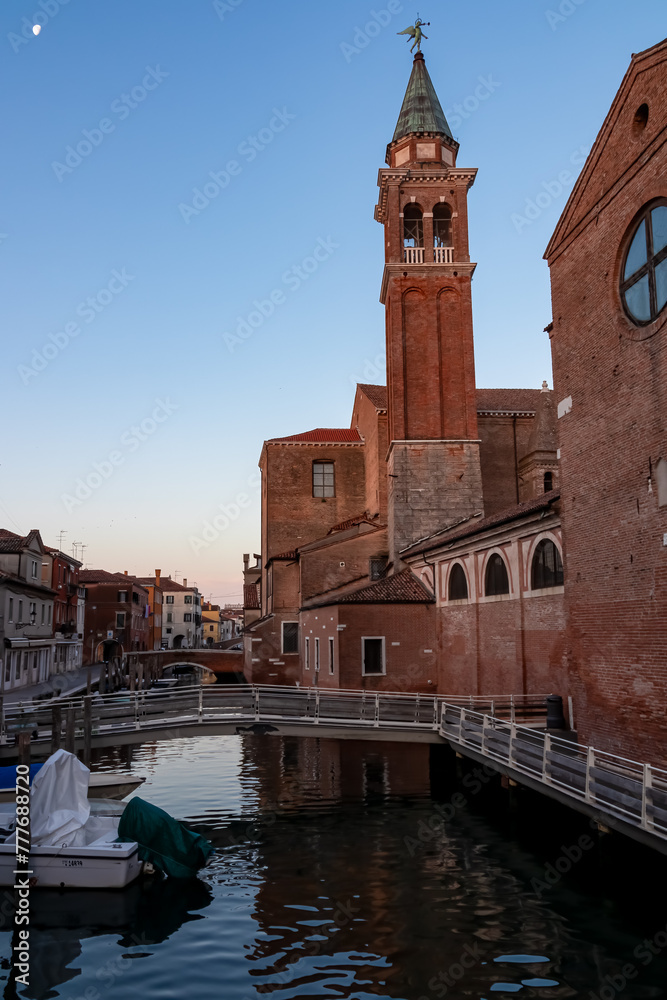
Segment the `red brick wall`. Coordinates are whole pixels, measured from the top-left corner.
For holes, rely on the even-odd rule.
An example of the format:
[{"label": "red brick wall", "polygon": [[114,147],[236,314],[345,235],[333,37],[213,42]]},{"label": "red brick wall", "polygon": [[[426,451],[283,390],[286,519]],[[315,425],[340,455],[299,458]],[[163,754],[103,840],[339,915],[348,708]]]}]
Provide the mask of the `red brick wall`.
[{"label": "red brick wall", "polygon": [[372,515],[378,514],[380,521],[386,523],[387,509],[387,477],[386,458],[388,446],[388,433],[387,412],[380,413],[359,387],[356,392],[351,426],[359,431],[365,442],[366,500],[365,508]]},{"label": "red brick wall", "polygon": [[387,555],[387,531],[386,529],[358,534],[344,541],[335,541],[335,535],[331,537],[331,544],[302,553],[300,562],[301,578],[301,603],[304,604],[312,599],[323,599],[322,594],[326,591],[347,585],[359,587],[369,582],[369,561],[371,557]]},{"label": "red brick wall", "polygon": [[517,475],[517,464],[527,450],[534,417],[490,416],[479,415],[478,420],[479,436],[481,440],[480,453],[484,499],[484,510],[486,516],[508,508],[519,502],[519,487]]},{"label": "red brick wall", "polygon": [[[667,762],[665,703],[667,699],[667,550],[662,541],[667,528],[667,507],[659,508],[656,490],[649,490],[649,475],[660,457],[667,457],[667,312],[651,327],[638,329],[624,316],[618,286],[626,238],[636,213],[654,198],[667,196],[667,147],[665,143],[667,70],[663,51],[640,62],[641,75],[631,74],[584,171],[585,184],[575,192],[550,252],[554,326],[552,344],[556,400],[572,399],[572,409],[557,421],[561,454],[562,510],[566,559],[566,603],[568,618],[568,646],[580,739],[609,750],[663,764]],[[646,101],[650,110],[648,125],[642,132],[633,125],[636,109]]]},{"label": "red brick wall", "polygon": [[[302,613],[302,636],[311,635],[311,661],[315,636],[322,636],[321,649],[326,652],[326,640],[330,634],[336,636],[336,672],[333,678],[328,673],[328,651],[325,658],[327,666],[320,671],[320,685],[371,690],[436,692],[437,676],[434,609],[433,605],[401,604],[368,605],[364,604],[323,608]],[[386,676],[362,676],[362,636],[373,637],[385,636]],[[313,683],[304,670],[303,683]],[[338,624],[346,628],[337,631]]]}]

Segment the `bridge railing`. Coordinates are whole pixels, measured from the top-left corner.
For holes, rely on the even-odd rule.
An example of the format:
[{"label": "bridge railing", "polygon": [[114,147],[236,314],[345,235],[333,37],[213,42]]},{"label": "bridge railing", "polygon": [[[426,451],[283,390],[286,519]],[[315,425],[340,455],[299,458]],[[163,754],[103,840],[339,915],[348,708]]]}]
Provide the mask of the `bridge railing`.
[{"label": "bridge railing", "polygon": [[560,738],[550,733],[528,728],[459,706],[444,703],[442,707],[440,732],[448,740],[561,790],[587,804],[597,806],[605,813],[663,837],[667,837],[667,771]]},{"label": "bridge railing", "polygon": [[[230,719],[242,721],[300,720],[314,723],[351,724],[375,727],[394,726],[438,729],[445,699],[431,694],[268,685],[194,685],[166,688],[90,695],[90,718],[94,735],[173,724]],[[0,741],[8,742],[19,731],[35,731],[42,740],[51,734],[54,706],[60,710],[64,724],[68,715],[73,715],[77,731],[81,727],[86,699],[82,694],[74,697],[34,704],[11,704],[4,708],[1,723]],[[546,714],[546,696],[512,696],[452,698],[470,709],[484,709],[501,717],[541,722]]]}]

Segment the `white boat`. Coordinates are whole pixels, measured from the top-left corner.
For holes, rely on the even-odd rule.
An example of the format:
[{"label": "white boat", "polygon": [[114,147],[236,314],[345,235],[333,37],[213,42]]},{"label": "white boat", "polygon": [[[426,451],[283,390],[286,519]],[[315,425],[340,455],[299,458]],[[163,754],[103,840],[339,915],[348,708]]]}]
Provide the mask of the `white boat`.
[{"label": "white boat", "polygon": [[[31,794],[31,839],[29,876],[34,887],[120,888],[129,884],[141,873],[143,864],[138,855],[138,844],[134,842],[117,843],[120,806],[92,809],[88,797],[89,770],[72,755],[60,749],[45,764],[34,778]],[[15,885],[16,865],[15,815],[6,807],[0,814],[4,826],[0,831],[0,885]]]},{"label": "white boat", "polygon": [[[90,798],[123,799],[142,784],[146,779],[142,776],[133,776],[115,772],[91,772],[89,780],[89,789],[88,794]],[[15,784],[0,788],[0,803],[15,801]]]}]

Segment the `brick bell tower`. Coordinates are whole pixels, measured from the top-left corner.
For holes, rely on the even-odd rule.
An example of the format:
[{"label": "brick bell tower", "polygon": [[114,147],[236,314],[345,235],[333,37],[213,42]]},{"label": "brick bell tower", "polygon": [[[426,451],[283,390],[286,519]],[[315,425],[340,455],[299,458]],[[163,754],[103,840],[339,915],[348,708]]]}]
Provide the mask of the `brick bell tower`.
[{"label": "brick bell tower", "polygon": [[378,172],[379,198],[374,217],[385,226],[385,265],[380,298],[386,309],[386,336],[389,435],[388,465],[389,547],[395,570],[401,567],[400,551],[414,542],[483,510],[474,367],[471,281],[476,265],[470,262],[468,243],[467,194],[475,179],[476,170],[456,167],[459,144],[454,140],[425,65],[423,53],[417,52],[393,139],[387,147],[386,167]]}]

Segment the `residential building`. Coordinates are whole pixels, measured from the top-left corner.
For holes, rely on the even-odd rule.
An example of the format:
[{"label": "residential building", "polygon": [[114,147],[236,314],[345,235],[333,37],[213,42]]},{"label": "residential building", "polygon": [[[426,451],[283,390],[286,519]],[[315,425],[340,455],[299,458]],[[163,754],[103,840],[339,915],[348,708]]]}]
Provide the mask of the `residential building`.
[{"label": "residential building", "polygon": [[0,674],[2,691],[15,690],[47,680],[52,670],[54,650],[53,623],[56,594],[51,585],[52,558],[37,529],[31,530],[25,537],[5,529],[0,529]]},{"label": "residential building", "polygon": [[149,650],[160,650],[162,646],[163,608],[163,595],[161,585],[161,570],[156,568],[154,577],[133,577],[136,581],[147,589],[149,598]]},{"label": "residential building", "polygon": [[148,650],[151,639],[150,626],[150,608],[148,588],[126,573],[118,573],[92,569],[79,571],[79,580],[86,590],[84,663],[106,662],[129,653]]},{"label": "residential building", "polygon": [[81,666],[83,662],[83,645],[85,601],[79,581],[79,573],[82,565],[80,561],[55,548],[46,546],[52,561],[45,561],[42,566],[42,581],[52,588],[56,596],[54,602],[54,653],[51,673],[62,673],[73,670]]},{"label": "residential building", "polygon": [[183,579],[182,583],[178,583],[170,577],[162,577],[161,584],[163,595],[163,615],[162,646],[169,649],[190,648],[200,648],[203,644],[202,613],[202,601],[197,586],[188,586],[187,578]]}]

